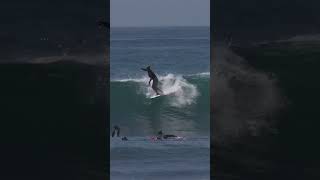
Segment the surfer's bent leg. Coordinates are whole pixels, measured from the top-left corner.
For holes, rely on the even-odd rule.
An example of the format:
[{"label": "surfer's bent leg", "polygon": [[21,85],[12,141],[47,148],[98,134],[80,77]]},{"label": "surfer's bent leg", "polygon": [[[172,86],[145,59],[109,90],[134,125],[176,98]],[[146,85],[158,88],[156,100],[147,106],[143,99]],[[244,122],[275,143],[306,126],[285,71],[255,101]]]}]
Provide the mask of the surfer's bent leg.
[{"label": "surfer's bent leg", "polygon": [[158,84],[158,80],[157,79],[153,79],[152,89],[156,92],[157,95],[159,95],[161,94],[157,91],[159,91]]}]

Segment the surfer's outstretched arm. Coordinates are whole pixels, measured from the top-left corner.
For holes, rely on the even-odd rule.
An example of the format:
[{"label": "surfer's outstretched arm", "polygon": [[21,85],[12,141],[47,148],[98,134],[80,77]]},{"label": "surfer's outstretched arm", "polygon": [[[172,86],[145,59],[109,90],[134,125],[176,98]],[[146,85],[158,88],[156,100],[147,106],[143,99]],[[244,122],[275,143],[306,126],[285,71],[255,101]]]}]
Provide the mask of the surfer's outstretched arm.
[{"label": "surfer's outstretched arm", "polygon": [[146,71],[148,70],[144,68],[140,68],[142,69],[141,70]]}]

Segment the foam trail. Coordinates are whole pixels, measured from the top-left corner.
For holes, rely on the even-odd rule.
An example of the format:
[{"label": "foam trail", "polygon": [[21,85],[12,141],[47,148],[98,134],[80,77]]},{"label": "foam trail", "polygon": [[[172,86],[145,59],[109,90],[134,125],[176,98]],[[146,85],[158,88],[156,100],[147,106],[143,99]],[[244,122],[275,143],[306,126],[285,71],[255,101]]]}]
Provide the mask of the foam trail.
[{"label": "foam trail", "polygon": [[[190,83],[180,75],[168,74],[165,76],[159,76],[159,88],[163,91],[164,95],[168,95],[170,96],[170,100],[169,104],[176,107],[182,107],[186,105],[189,105],[196,102],[196,99],[199,94],[199,93],[196,86]],[[151,87],[147,86],[145,94],[147,98],[149,98],[155,95],[157,95],[156,94]],[[146,86],[141,86],[142,88],[146,87]]]}]

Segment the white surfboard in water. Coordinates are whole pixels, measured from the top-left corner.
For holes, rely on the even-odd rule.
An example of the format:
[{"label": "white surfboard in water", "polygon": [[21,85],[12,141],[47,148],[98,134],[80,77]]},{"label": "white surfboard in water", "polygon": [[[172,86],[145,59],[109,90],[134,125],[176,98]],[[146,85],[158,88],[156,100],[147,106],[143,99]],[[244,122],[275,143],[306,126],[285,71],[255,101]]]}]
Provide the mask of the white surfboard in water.
[{"label": "white surfboard in water", "polygon": [[162,96],[160,95],[153,95],[155,96],[151,96],[150,99],[156,98]]},{"label": "white surfboard in water", "polygon": [[175,93],[168,93],[166,94],[165,92],[164,94],[154,95],[150,97],[150,99],[157,98],[157,97],[169,95],[173,94]]}]

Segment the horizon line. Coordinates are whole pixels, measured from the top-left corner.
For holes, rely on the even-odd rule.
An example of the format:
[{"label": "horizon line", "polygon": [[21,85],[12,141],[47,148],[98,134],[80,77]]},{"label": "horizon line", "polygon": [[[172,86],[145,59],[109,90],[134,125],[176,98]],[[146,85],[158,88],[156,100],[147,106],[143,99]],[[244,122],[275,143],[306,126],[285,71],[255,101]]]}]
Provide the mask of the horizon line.
[{"label": "horizon line", "polygon": [[151,25],[143,26],[134,26],[128,25],[130,26],[114,26],[110,25],[110,28],[149,28],[158,27],[156,28],[161,27],[210,27],[210,25],[153,25],[149,26]]}]

